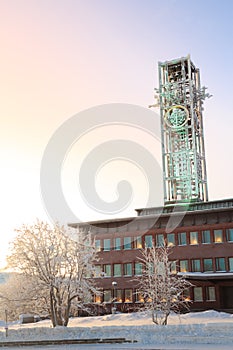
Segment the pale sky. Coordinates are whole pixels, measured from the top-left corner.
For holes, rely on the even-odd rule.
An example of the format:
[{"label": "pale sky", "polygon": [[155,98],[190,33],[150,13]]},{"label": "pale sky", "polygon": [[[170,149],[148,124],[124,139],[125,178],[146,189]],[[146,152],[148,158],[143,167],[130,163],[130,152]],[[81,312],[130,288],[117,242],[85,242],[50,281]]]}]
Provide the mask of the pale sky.
[{"label": "pale sky", "polygon": [[[190,55],[195,65],[200,68],[202,85],[206,86],[213,97],[205,102],[204,124],[209,194],[210,200],[233,197],[232,172],[232,142],[233,120],[232,104],[233,56],[233,2],[229,0],[88,0],[0,0],[0,43],[1,47],[0,84],[0,111],[1,125],[0,134],[1,184],[0,263],[3,267],[8,241],[14,237],[14,228],[24,223],[32,223],[36,217],[48,219],[40,195],[40,169],[43,153],[49,140],[58,127],[75,114],[93,106],[111,103],[126,103],[146,107],[153,102],[154,87],[158,87],[157,62]],[[133,209],[145,205],[146,182],[142,179],[144,174],[131,169],[132,164],[117,164],[113,162],[111,170],[103,170],[103,178],[96,179],[105,200],[111,200],[111,177],[114,173],[114,183],[121,180],[117,168],[125,169],[127,174],[138,173],[132,180],[136,195],[126,211],[122,211],[118,216],[134,215]],[[85,209],[79,192],[72,196],[71,180],[72,168],[69,170],[63,169],[67,176],[63,179],[64,189],[67,193],[67,202],[72,201],[72,207],[77,199],[76,209],[82,211],[82,220],[93,220],[99,217],[95,212]],[[153,140],[148,138],[144,139],[136,132],[108,129],[103,137],[128,137],[139,143],[143,140],[153,153]],[[66,156],[71,160],[80,153],[84,159],[89,140],[101,138],[100,134],[94,134],[82,142],[73,154]],[[110,186],[106,192],[106,182]],[[141,188],[141,180],[144,184]]]}]

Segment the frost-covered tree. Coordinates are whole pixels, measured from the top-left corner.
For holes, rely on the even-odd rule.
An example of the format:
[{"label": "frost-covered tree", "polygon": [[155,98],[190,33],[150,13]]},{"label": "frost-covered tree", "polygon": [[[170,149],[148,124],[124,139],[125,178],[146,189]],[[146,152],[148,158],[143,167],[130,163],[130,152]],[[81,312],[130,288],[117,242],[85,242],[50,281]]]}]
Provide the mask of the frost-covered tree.
[{"label": "frost-covered tree", "polygon": [[5,319],[5,310],[7,310],[8,318],[9,321],[17,320],[20,314],[26,313],[33,314],[37,314],[43,316],[49,316],[49,301],[48,294],[44,285],[36,278],[30,276],[26,276],[21,273],[11,273],[9,277],[6,282],[0,285],[0,319]]},{"label": "frost-covered tree", "polygon": [[144,301],[143,308],[151,311],[152,320],[155,324],[162,325],[166,325],[170,312],[173,311],[177,312],[184,308],[189,309],[189,300],[185,298],[184,293],[193,285],[183,277],[172,273],[172,263],[169,259],[170,249],[167,245],[157,247],[153,244],[151,248],[146,248],[142,250],[142,256],[141,260],[143,264],[143,270],[142,277],[138,278],[138,284],[139,292]]},{"label": "frost-covered tree", "polygon": [[23,225],[20,229],[16,230],[18,234],[12,243],[11,252],[8,258],[9,267],[13,268],[18,272],[29,278],[27,283],[30,283],[30,279],[36,280],[40,286],[49,308],[49,314],[54,327],[58,325],[67,326],[69,319],[70,309],[78,308],[82,309],[87,301],[90,301],[91,295],[97,291],[91,279],[87,277],[94,268],[93,262],[96,259],[95,246],[90,234],[78,234],[70,229],[58,224],[51,226],[45,222],[38,221],[33,225]]}]

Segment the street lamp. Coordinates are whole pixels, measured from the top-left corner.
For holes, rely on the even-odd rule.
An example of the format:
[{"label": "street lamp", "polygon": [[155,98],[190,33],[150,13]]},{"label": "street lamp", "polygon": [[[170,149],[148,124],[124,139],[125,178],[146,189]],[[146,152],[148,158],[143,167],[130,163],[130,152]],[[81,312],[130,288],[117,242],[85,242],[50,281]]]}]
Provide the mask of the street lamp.
[{"label": "street lamp", "polygon": [[117,282],[115,281],[112,282],[113,292],[113,301],[112,314],[115,314],[117,309],[116,306],[116,292]]}]

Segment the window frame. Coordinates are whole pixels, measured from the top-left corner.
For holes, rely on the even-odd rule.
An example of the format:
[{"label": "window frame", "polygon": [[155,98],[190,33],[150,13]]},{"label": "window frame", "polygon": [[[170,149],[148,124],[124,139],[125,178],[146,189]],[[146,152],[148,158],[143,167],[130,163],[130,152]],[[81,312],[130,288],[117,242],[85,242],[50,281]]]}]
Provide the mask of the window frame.
[{"label": "window frame", "polygon": [[[213,232],[214,243],[216,244],[220,244],[223,243],[223,230],[221,229],[214,229]],[[218,242],[217,237],[217,232],[221,232],[221,241],[219,240]]]},{"label": "window frame", "polygon": [[[224,257],[216,257],[215,260],[216,272],[226,272],[226,262]],[[221,263],[222,261],[224,265],[224,269],[221,269]]]},{"label": "window frame", "polygon": [[[132,248],[132,237],[130,236],[125,236],[123,242],[124,240],[123,249],[126,250],[131,250]],[[128,239],[128,243],[127,241]]]},{"label": "window frame", "polygon": [[[201,240],[202,244],[211,244],[211,235],[210,230],[202,230],[201,235]],[[208,241],[206,238],[207,232],[208,234]]]},{"label": "window frame", "polygon": [[[203,302],[203,288],[200,286],[197,286],[193,287],[193,302]],[[201,294],[201,298],[199,299],[196,298],[197,294],[196,295],[195,291],[201,291],[200,296]]]},{"label": "window frame", "polygon": [[[213,261],[213,259],[211,258],[204,258],[203,261],[203,272],[205,273],[214,272]],[[207,270],[205,267],[205,262],[206,264],[207,260],[211,261],[212,269],[211,270]]]},{"label": "window frame", "polygon": [[121,250],[121,237],[115,237],[114,240],[114,250],[119,251],[117,250]]},{"label": "window frame", "polygon": [[[178,246],[187,246],[187,233],[185,232],[179,232],[178,235]],[[185,243],[183,243],[183,238],[181,237],[185,237]]]},{"label": "window frame", "polygon": [[[153,244],[153,235],[149,234],[148,234],[144,236],[144,240],[145,248],[152,248]],[[149,242],[148,240],[149,244],[148,246],[147,241],[149,238],[150,236],[150,238]]]},{"label": "window frame", "polygon": [[[111,251],[111,238],[105,238],[103,241],[103,251],[107,252],[105,251]],[[108,245],[105,245],[105,243],[107,243],[108,241]]]},{"label": "window frame", "polygon": [[[132,268],[132,263],[124,263],[123,266],[123,276],[127,277],[128,276],[132,276],[132,271],[133,273]],[[130,273],[128,273],[128,268],[130,265]]]},{"label": "window frame", "polygon": [[[199,243],[198,231],[190,231],[189,233],[190,245],[198,245]],[[192,243],[192,237],[191,239],[192,234],[195,234],[195,240],[194,238],[195,243]]]},{"label": "window frame", "polygon": [[[206,300],[207,302],[211,302],[216,301],[216,288],[213,286],[206,286]],[[211,294],[213,293],[210,293],[210,290],[214,290],[214,298],[211,298]]]},{"label": "window frame", "polygon": [[[122,275],[122,264],[118,263],[114,263],[116,264],[113,264],[113,277],[121,277]],[[120,274],[116,274],[115,268],[117,267],[120,268]]]}]

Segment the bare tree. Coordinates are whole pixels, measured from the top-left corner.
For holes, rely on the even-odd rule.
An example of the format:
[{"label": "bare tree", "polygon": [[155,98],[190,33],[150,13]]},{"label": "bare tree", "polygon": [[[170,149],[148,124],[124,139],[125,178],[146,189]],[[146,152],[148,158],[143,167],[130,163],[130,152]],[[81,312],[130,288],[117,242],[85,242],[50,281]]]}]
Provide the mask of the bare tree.
[{"label": "bare tree", "polygon": [[145,248],[142,252],[142,256],[141,260],[143,264],[143,270],[142,277],[138,278],[138,282],[139,292],[144,301],[143,308],[151,311],[152,321],[156,324],[163,325],[167,324],[168,317],[171,311],[177,312],[184,308],[189,309],[189,305],[190,301],[184,297],[184,292],[190,288],[193,285],[183,277],[178,277],[176,274],[172,273],[172,263],[169,259],[170,249],[167,245],[157,247],[153,244],[151,248]]},{"label": "bare tree", "polygon": [[91,279],[87,277],[94,268],[93,263],[96,259],[94,243],[91,238],[91,234],[79,234],[75,233],[71,230],[57,224],[51,227],[48,223],[38,221],[33,225],[24,225],[17,230],[18,234],[12,244],[11,253],[8,259],[9,266],[19,272],[38,281],[49,306],[49,313],[54,327],[58,325],[67,326],[71,307],[83,308],[86,302],[90,300],[92,294],[96,292],[95,287]]}]

